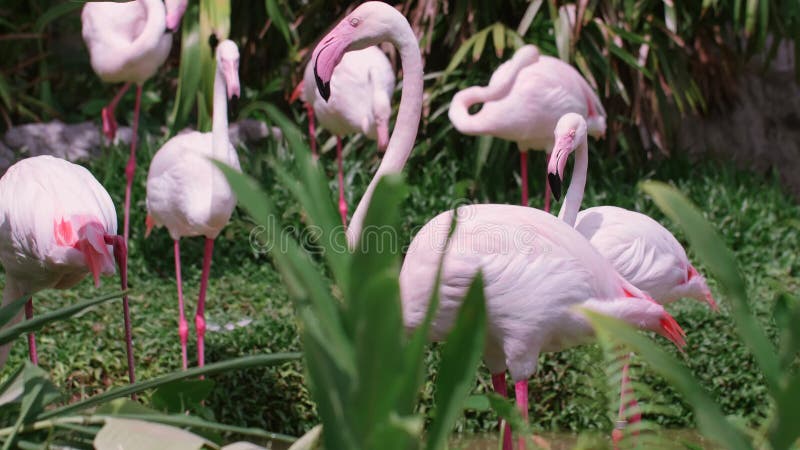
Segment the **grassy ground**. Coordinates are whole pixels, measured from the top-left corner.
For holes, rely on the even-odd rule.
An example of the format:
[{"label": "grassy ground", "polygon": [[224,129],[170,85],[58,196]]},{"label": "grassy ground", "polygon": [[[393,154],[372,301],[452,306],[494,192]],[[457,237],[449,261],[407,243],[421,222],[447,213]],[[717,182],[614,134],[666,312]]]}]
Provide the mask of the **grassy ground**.
[{"label": "grassy ground", "polygon": [[[672,181],[697,203],[735,251],[747,280],[752,304],[771,331],[771,310],[778,291],[798,288],[800,212],[773,178],[749,174],[715,162],[688,163],[677,158],[630,170],[624,155],[616,158],[592,154],[585,206],[611,204],[646,212],[673,228],[635,188],[637,180],[648,178]],[[207,334],[206,361],[216,361],[243,354],[299,350],[293,308],[268,256],[252,249],[248,241],[253,225],[239,212],[217,241],[208,296],[207,318],[213,329]],[[443,138],[422,139],[406,171],[412,194],[404,205],[406,237],[409,242],[415,230],[440,211],[465,202],[518,202],[518,179],[510,174],[517,168],[518,155],[509,145],[495,140],[483,154],[478,141],[451,133]],[[132,222],[130,281],[138,377],[143,380],[181,367],[176,321],[177,307],[171,242],[163,229],[144,240],[144,190],[147,162],[160,141],[152,137],[144,139],[135,185]],[[767,412],[765,388],[742,344],[734,336],[726,311],[726,300],[717,296],[723,311],[715,315],[699,303],[682,303],[669,308],[689,335],[684,361],[724,407],[725,412],[755,421]],[[66,387],[75,399],[126,382],[119,304],[106,304],[41,331],[38,336],[40,360],[56,383]],[[305,385],[300,362],[272,369],[244,372],[215,377],[216,387],[207,403],[217,420],[232,424],[253,426],[298,435],[315,423],[314,409]],[[601,353],[594,345],[542,357],[540,373],[531,383],[531,417],[536,428],[566,430],[609,429]],[[256,177],[274,197],[286,220],[300,226],[302,214],[274,179],[268,165],[269,158],[285,164],[293,157],[272,142],[241,151],[244,171]],[[645,369],[636,367],[634,374],[654,389],[649,401],[669,406],[663,414],[651,418],[671,427],[692,426],[692,415],[670,387]],[[371,144],[356,152],[357,145],[346,147],[346,175],[351,199],[360,197],[378,160]],[[89,166],[120,206],[122,202],[124,149],[110,149],[104,157]],[[191,325],[199,282],[202,239],[184,239],[182,249],[184,285]],[[69,292],[43,292],[35,297],[37,312],[116,288],[116,280],[107,278],[98,292],[87,280]],[[457,429],[464,431],[490,430],[496,423],[491,413],[468,410]],[[17,340],[3,377],[25,357],[27,351],[24,339]],[[421,395],[420,409],[427,412],[433,400],[432,383],[427,383]],[[539,206],[543,177],[534,177],[531,188],[534,206]],[[533,154],[531,174],[545,173],[542,154]],[[335,166],[328,140],[322,160],[331,175]],[[482,370],[475,392],[485,391],[491,386],[487,372]],[[434,379],[437,354],[435,346],[429,353],[429,378]],[[195,361],[195,345],[190,343],[190,362]]]}]

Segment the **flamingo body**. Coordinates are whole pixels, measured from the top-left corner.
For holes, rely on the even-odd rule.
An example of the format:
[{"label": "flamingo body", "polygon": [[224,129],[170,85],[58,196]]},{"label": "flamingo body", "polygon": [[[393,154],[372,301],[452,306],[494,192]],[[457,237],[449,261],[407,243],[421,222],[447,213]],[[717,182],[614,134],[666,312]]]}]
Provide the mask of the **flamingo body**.
[{"label": "flamingo body", "polygon": [[[222,172],[212,164],[210,158],[214,157],[211,133],[190,132],[172,138],[157,152],[151,163],[147,180],[147,209],[155,226],[166,226],[173,239],[191,236],[204,236],[213,240],[228,222],[236,204],[236,198]],[[228,153],[223,162],[241,171],[237,154],[233,146],[228,142]]]},{"label": "flamingo body", "polygon": [[[593,335],[590,325],[575,308],[580,306],[623,319],[638,327],[669,334],[665,321],[672,321],[663,308],[621,277],[601,255],[579,233],[550,214],[531,208],[508,205],[473,205],[458,209],[458,223],[444,257],[440,290],[440,304],[433,323],[432,336],[435,340],[443,339],[452,326],[463,298],[475,274],[480,270],[485,280],[484,290],[487,304],[488,336],[484,360],[492,373],[502,373],[507,367],[514,381],[525,380],[535,372],[539,352],[557,351],[588,341]],[[447,238],[453,210],[438,216],[425,225],[412,242],[403,265],[400,278],[404,320],[407,328],[416,328],[424,319],[439,264]]]},{"label": "flamingo body", "polygon": [[111,246],[103,242],[103,234],[116,235],[116,213],[110,196],[88,170],[81,166],[50,156],[39,156],[22,160],[11,167],[0,181],[0,259],[8,277],[12,277],[20,292],[29,295],[47,288],[65,289],[73,286],[91,272],[84,254],[74,246],[82,233],[91,231],[98,273],[114,274],[114,260]]},{"label": "flamingo body", "polygon": [[[132,82],[140,85],[152,76],[168,57],[172,42],[172,35],[166,32],[166,9],[161,0],[138,0],[129,2],[87,2],[82,11],[82,35],[89,51],[92,68],[104,82]],[[143,34],[147,27],[149,33]]]},{"label": "flamingo body", "polygon": [[[605,133],[605,112],[597,96],[577,70],[557,58],[541,55],[532,62],[530,58],[519,63],[513,59],[500,66],[492,77],[489,86],[480,90],[469,88],[455,95],[449,111],[450,120],[460,132],[470,135],[489,135],[516,142],[523,151],[531,149],[549,151],[553,145],[553,131],[559,119],[565,114],[572,112],[587,118],[589,136],[600,137]],[[467,110],[470,105],[486,100],[479,112],[470,116]],[[534,46],[526,46],[516,52],[522,51]]]},{"label": "flamingo body", "polygon": [[624,278],[663,304],[670,303],[685,297],[707,302],[715,309],[715,304],[705,280],[691,264],[684,249],[674,236],[658,222],[643,214],[612,206],[600,206],[586,209],[578,213],[575,227],[612,265]]}]

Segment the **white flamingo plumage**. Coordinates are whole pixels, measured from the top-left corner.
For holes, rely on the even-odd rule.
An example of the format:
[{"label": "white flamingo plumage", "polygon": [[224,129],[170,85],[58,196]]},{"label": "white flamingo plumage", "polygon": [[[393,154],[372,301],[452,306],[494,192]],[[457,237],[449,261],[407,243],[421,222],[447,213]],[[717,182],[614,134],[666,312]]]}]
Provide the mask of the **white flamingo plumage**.
[{"label": "white flamingo plumage", "polygon": [[110,140],[116,135],[117,124],[114,114],[116,106],[133,82],[137,86],[129,159],[125,169],[126,178],[123,235],[127,244],[129,233],[129,222],[131,186],[136,165],[135,154],[137,142],[138,123],[143,83],[152,76],[168,57],[172,43],[172,35],[168,31],[176,30],[189,0],[166,0],[166,4],[160,0],[136,0],[128,2],[87,2],[82,11],[82,35],[88,50],[92,68],[105,83],[125,83],[109,104],[102,111],[103,131]]},{"label": "white flamingo plumage", "polygon": [[[91,273],[97,286],[101,274],[113,274],[115,259],[120,266],[123,290],[127,285],[126,261],[126,249],[123,238],[117,235],[117,216],[111,197],[88,170],[83,167],[52,156],[38,156],[22,160],[10,167],[0,181],[0,260],[6,272],[6,283],[3,293],[3,306],[24,296],[29,298],[24,312],[29,320],[33,314],[32,295],[44,289],[69,289]],[[134,382],[134,372],[128,300],[124,295],[123,302],[130,382]],[[30,358],[36,364],[38,360],[34,334],[28,336]],[[0,350],[0,367],[4,364],[10,348],[9,343]],[[14,319],[13,324],[21,319],[21,314]]]},{"label": "white flamingo plumage", "polygon": [[[575,227],[614,268],[625,279],[663,305],[687,297],[707,302],[712,309],[718,309],[704,278],[690,263],[683,247],[669,231],[653,219],[643,214],[612,206],[594,207],[578,212],[588,169],[588,150],[587,127],[583,118],[576,114],[567,114],[561,120],[567,123],[578,123],[574,133],[565,132],[566,126],[559,121],[554,134],[555,146],[548,170],[548,178],[556,197],[560,197],[561,183],[565,166],[570,154],[577,153],[573,179],[576,188],[571,186],[559,215],[567,225]],[[613,440],[617,442],[623,437],[621,428],[628,418],[627,409],[634,408],[637,403],[630,385],[627,360],[623,372],[618,426],[614,429]],[[635,410],[630,422],[639,421],[639,414]]]},{"label": "white flamingo plumage", "polygon": [[[453,97],[449,111],[449,118],[457,130],[466,135],[488,135],[516,142],[519,148],[521,158],[522,204],[528,206],[527,155],[528,150],[544,150],[549,158],[553,143],[553,130],[560,117],[571,112],[587,117],[589,134],[595,137],[604,136],[606,129],[606,113],[599,98],[578,71],[568,64],[556,58],[540,54],[534,45],[525,45],[516,51],[512,58],[499,66],[492,76],[488,86],[473,86],[459,92]],[[549,212],[550,200],[549,186],[546,185],[544,210]],[[482,102],[482,108],[475,114],[469,114],[469,107]]]},{"label": "white flamingo plumage", "polygon": [[313,71],[314,61],[310,61],[306,67],[302,83],[297,87],[290,102],[300,95],[306,106],[309,124],[309,135],[312,151],[316,156],[315,119],[318,119],[321,125],[337,137],[337,156],[339,192],[339,211],[344,225],[346,225],[348,208],[344,192],[344,185],[342,155],[342,136],[359,133],[364,134],[368,139],[376,140],[379,151],[385,150],[389,139],[389,122],[391,114],[391,99],[395,84],[395,76],[389,59],[376,45],[359,50],[347,52],[337,66],[330,81],[330,98],[326,101],[317,90]]},{"label": "white flamingo plumage", "polygon": [[188,325],[185,319],[181,275],[179,238],[187,236],[205,236],[203,269],[195,321],[198,344],[198,366],[204,366],[204,337],[206,328],[204,314],[205,298],[215,238],[229,221],[236,204],[236,198],[223,174],[210,160],[214,159],[240,171],[238,156],[228,137],[227,100],[241,95],[238,74],[239,52],[235,43],[227,40],[218,44],[216,51],[217,65],[214,86],[212,133],[192,132],[175,136],[163,145],[153,158],[148,172],[146,201],[148,214],[147,231],[148,236],[153,226],[165,226],[173,239],[179,307],[179,335],[181,342],[183,368],[188,367],[186,349],[188,335]]},{"label": "white flamingo plumage", "polygon": [[[495,375],[493,380],[498,391],[505,391],[504,370],[509,367],[517,384],[519,407],[527,414],[527,377],[535,371],[538,352],[558,349],[585,339],[591,335],[591,329],[579,313],[569,308],[580,305],[632,321],[635,325],[662,333],[679,345],[683,345],[683,332],[663,308],[618,275],[585,239],[572,228],[549,214],[529,208],[504,205],[477,205],[458,209],[462,219],[445,257],[441,302],[435,323],[434,338],[442,338],[450,326],[473,275],[482,269],[485,274],[490,341],[487,345],[486,360]],[[315,62],[314,73],[323,98],[331,94],[330,77],[344,53],[388,40],[398,47],[403,66],[403,91],[396,125],[381,165],[357,207],[347,233],[350,245],[357,246],[363,226],[363,219],[378,180],[384,175],[401,171],[413,147],[420,119],[422,100],[422,65],[417,41],[406,19],[395,8],[380,2],[365,2],[341,21],[318,45],[311,59]],[[428,223],[412,242],[400,275],[404,320],[408,327],[417,326],[424,315],[440,259],[449,228],[452,212],[446,212]],[[528,247],[510,246],[506,253],[492,247],[493,240],[474,241],[485,225],[507,239],[522,234],[535,238]]]}]

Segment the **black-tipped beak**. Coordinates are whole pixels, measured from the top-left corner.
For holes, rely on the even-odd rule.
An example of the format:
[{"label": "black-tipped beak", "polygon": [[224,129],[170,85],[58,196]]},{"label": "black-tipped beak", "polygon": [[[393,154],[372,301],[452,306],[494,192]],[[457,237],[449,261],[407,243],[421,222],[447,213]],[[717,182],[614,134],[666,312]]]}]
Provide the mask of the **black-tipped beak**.
[{"label": "black-tipped beak", "polygon": [[557,174],[553,173],[548,173],[548,181],[552,192],[554,197],[557,201],[560,200],[562,183],[561,178]]},{"label": "black-tipped beak", "polygon": [[314,74],[317,87],[319,92],[322,97],[326,102],[329,100],[331,92],[330,89],[330,82],[323,82],[319,76],[316,69],[316,64],[314,70]]}]

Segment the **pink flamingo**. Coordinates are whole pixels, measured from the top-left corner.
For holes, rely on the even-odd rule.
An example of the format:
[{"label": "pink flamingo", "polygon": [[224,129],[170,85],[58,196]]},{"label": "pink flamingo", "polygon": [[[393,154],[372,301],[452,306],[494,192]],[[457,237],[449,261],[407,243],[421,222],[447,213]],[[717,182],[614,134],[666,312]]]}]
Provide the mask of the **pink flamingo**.
[{"label": "pink flamingo", "polygon": [[[581,315],[569,307],[580,305],[632,321],[637,325],[664,334],[678,345],[683,345],[683,332],[663,308],[620,277],[586,240],[570,227],[550,215],[534,209],[503,205],[477,205],[458,210],[464,217],[446,255],[441,307],[437,316],[435,333],[441,338],[451,324],[470,279],[480,269],[484,270],[489,312],[491,342],[487,346],[486,360],[495,375],[492,380],[498,392],[505,393],[505,368],[509,367],[517,384],[518,405],[527,416],[527,377],[535,371],[538,352],[562,348],[588,338],[592,331]],[[362,232],[364,216],[378,181],[383,175],[401,172],[413,148],[421,113],[423,80],[421,59],[416,39],[407,21],[397,10],[381,2],[365,2],[341,21],[318,45],[312,57],[317,84],[324,99],[331,94],[330,77],[345,52],[388,40],[397,47],[401,56],[404,76],[401,100],[396,125],[383,160],[356,209],[347,232],[349,243],[356,245]],[[410,327],[417,325],[424,313],[440,258],[431,248],[443,248],[452,212],[448,212],[429,222],[415,238],[407,255],[400,277],[405,323]],[[531,231],[546,238],[533,240],[535,247],[519,248],[505,254],[480,245],[493,243],[491,239],[479,242],[470,239],[476,230],[485,226],[498,231],[500,237],[529,236]],[[552,251],[545,255],[538,248]]]},{"label": "pink flamingo", "polygon": [[[493,384],[497,392],[505,395],[505,370],[508,369],[514,382],[518,407],[527,420],[527,380],[536,370],[539,352],[558,351],[583,342],[591,337],[592,331],[576,306],[616,317],[640,328],[662,334],[680,347],[684,346],[683,331],[661,305],[627,281],[573,228],[545,212],[531,208],[506,205],[474,205],[441,214],[425,225],[412,242],[402,268],[400,282],[406,327],[417,327],[424,318],[440,259],[444,257],[439,309],[433,323],[433,339],[442,339],[451,327],[470,281],[479,270],[484,274],[489,331],[484,359],[493,376]],[[586,124],[581,117],[579,121],[560,121],[556,133],[557,146],[564,145],[585,155],[589,150],[572,137]],[[567,198],[577,203],[565,201],[562,210],[580,204],[583,189],[580,175],[574,175]],[[458,225],[448,244],[449,223],[457,215]],[[511,449],[511,437],[507,431],[504,449]],[[575,173],[581,170],[580,162],[575,164]]]},{"label": "pink flamingo", "polygon": [[[516,142],[520,151],[522,194],[522,205],[528,206],[527,151],[533,149],[545,150],[548,161],[550,156],[549,150],[553,148],[553,130],[559,118],[566,113],[575,112],[587,118],[589,126],[589,134],[595,137],[604,136],[606,128],[606,113],[598,97],[580,73],[568,64],[556,58],[541,55],[534,45],[525,45],[516,51],[512,58],[499,66],[490,79],[488,86],[473,86],[459,92],[454,96],[449,109],[449,118],[459,132],[469,135],[489,135]],[[550,190],[546,183],[544,210],[550,211]],[[483,102],[481,110],[474,114],[469,114],[469,107]]]},{"label": "pink flamingo", "polygon": [[[716,310],[717,306],[703,276],[691,265],[683,247],[669,231],[653,219],[643,214],[612,206],[594,207],[578,212],[580,201],[574,197],[566,199],[559,216],[567,225],[574,226],[614,268],[625,279],[663,305],[687,297],[708,303],[711,308]],[[560,196],[561,182],[565,166],[570,154],[575,152],[576,158],[573,181],[582,194],[586,179],[588,164],[588,152],[579,149],[588,149],[587,127],[583,118],[576,114],[567,114],[561,120],[572,123],[578,123],[574,135],[564,137],[565,126],[559,121],[555,134],[556,143],[548,170],[548,179],[557,200]],[[624,411],[636,407],[637,403],[629,384],[627,361],[623,370],[619,421],[612,435],[616,444],[622,437],[622,430],[629,415]],[[632,423],[641,419],[638,412],[630,416]],[[573,142],[580,142],[577,152]]]},{"label": "pink flamingo", "polygon": [[[25,311],[26,320],[33,317],[33,294],[48,288],[69,289],[91,273],[98,287],[100,274],[114,274],[114,257],[119,266],[123,291],[127,287],[126,246],[122,237],[117,235],[117,219],[113,202],[106,191],[86,168],[51,156],[39,156],[22,160],[11,167],[0,180],[0,260],[6,272],[6,283],[3,293],[3,305],[27,296]],[[128,298],[126,294],[123,298],[124,323],[129,376],[131,384],[135,379]],[[34,333],[28,335],[29,354],[32,363],[39,364]],[[10,348],[9,343],[0,349],[0,367],[5,364]],[[21,318],[21,312],[12,322],[17,323]]]},{"label": "pink flamingo", "polygon": [[339,210],[343,224],[347,226],[347,216],[348,208],[344,192],[342,152],[342,135],[361,133],[370,139],[377,140],[377,147],[380,152],[385,151],[389,138],[389,123],[391,112],[391,99],[395,84],[395,77],[390,61],[377,46],[371,46],[360,50],[347,52],[337,66],[330,79],[331,91],[327,100],[316,89],[312,60],[306,67],[303,80],[297,87],[290,98],[290,103],[301,97],[307,109],[309,128],[309,136],[312,152],[316,157],[315,116],[323,127],[331,131],[337,137],[337,152],[339,195]]},{"label": "pink flamingo", "polygon": [[205,243],[202,276],[195,319],[198,347],[198,366],[204,366],[204,337],[206,328],[204,315],[205,299],[215,238],[229,221],[236,204],[236,199],[224,176],[209,159],[220,161],[240,171],[240,166],[237,154],[228,137],[227,100],[240,95],[240,87],[238,74],[239,52],[235,43],[227,39],[217,45],[216,52],[217,65],[214,86],[212,133],[191,132],[175,136],[164,144],[153,158],[148,172],[146,202],[148,212],[146,236],[154,226],[166,226],[173,240],[179,308],[179,335],[181,343],[183,369],[187,368],[187,353],[188,325],[185,318],[181,276],[179,239],[184,236],[205,236]]},{"label": "pink flamingo", "polygon": [[103,81],[111,83],[124,82],[122,88],[102,111],[103,131],[109,139],[114,139],[117,127],[114,112],[118,103],[133,83],[137,85],[129,160],[125,168],[126,184],[124,211],[124,240],[128,243],[131,187],[136,165],[135,156],[142,89],[143,83],[152,76],[168,57],[172,42],[172,35],[166,31],[176,30],[187,5],[187,0],[166,0],[166,4],[160,0],[135,0],[128,2],[87,2],[82,11],[82,35],[88,49],[92,68]]}]

